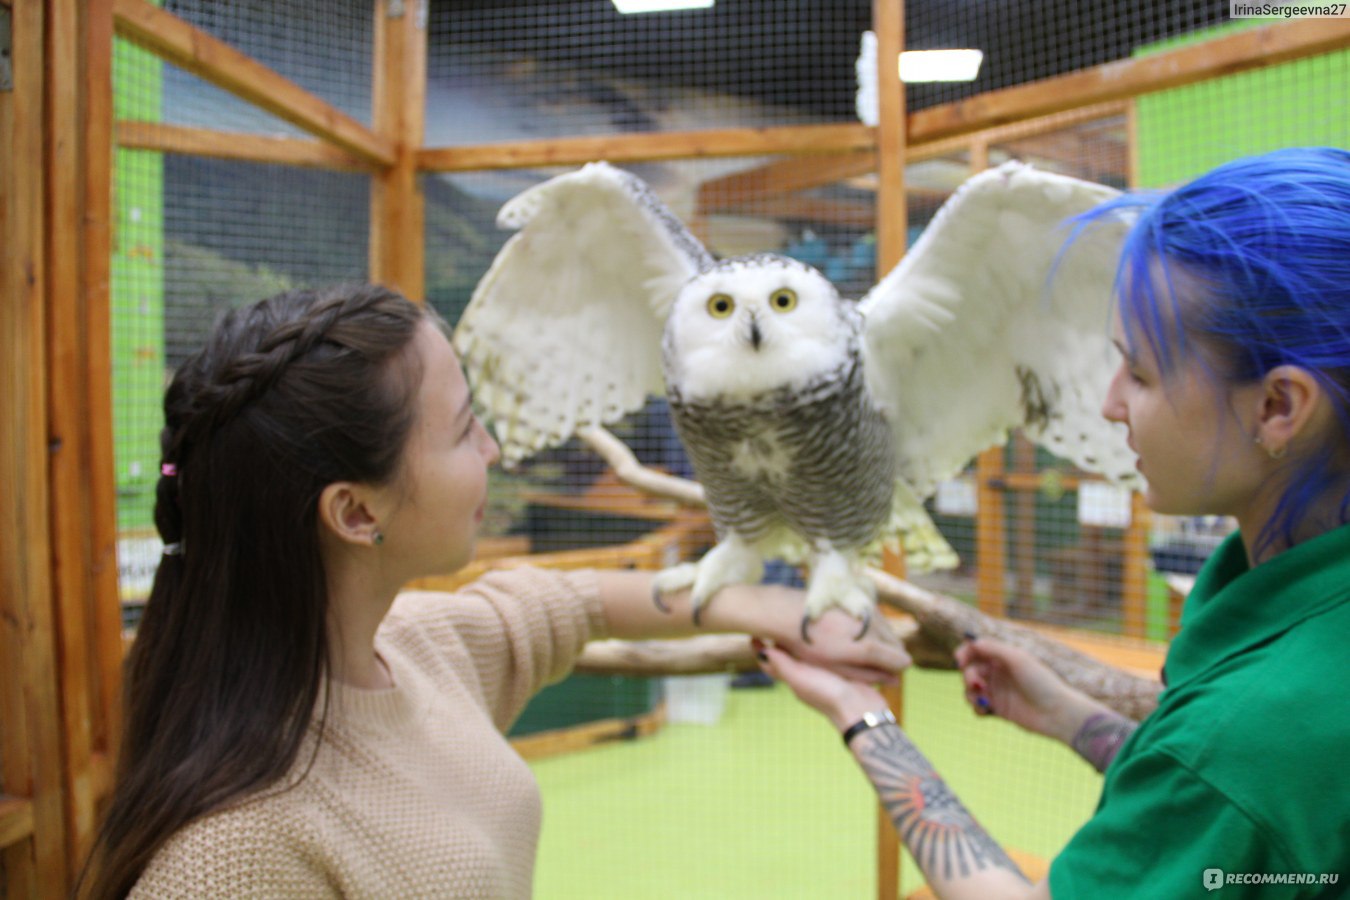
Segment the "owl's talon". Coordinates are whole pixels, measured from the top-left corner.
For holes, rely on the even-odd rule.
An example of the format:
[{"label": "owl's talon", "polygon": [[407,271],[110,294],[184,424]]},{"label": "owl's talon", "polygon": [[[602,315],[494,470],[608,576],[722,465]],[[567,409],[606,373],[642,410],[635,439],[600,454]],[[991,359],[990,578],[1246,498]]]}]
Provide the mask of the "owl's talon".
[{"label": "owl's talon", "polygon": [[695,627],[701,627],[701,619],[704,607],[707,604],[698,604],[693,606],[692,616],[692,620]]},{"label": "owl's talon", "polygon": [[806,612],[801,619],[800,632],[802,640],[806,644],[811,644],[812,642],[809,636],[809,627],[812,620],[810,614]]},{"label": "owl's talon", "polygon": [[868,632],[872,619],[872,612],[869,608],[863,611],[861,628],[855,636],[853,641],[860,641]]},{"label": "owl's talon", "polygon": [[671,608],[664,602],[662,592],[658,586],[653,585],[651,593],[652,601],[655,607],[664,614],[671,614]]}]

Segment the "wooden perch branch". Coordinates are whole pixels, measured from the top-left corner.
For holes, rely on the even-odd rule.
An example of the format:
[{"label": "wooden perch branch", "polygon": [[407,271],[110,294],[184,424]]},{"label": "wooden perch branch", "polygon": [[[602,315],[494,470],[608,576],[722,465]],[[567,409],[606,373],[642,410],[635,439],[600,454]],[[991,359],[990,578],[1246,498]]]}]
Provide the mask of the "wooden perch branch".
[{"label": "wooden perch branch", "polygon": [[577,430],[577,436],[607,462],[622,481],[637,489],[647,493],[669,498],[688,506],[705,507],[707,502],[702,486],[694,481],[658,472],[639,463],[630,448],[607,430],[598,426]]},{"label": "wooden perch branch", "polygon": [[[575,671],[590,674],[641,676],[687,675],[753,671],[758,668],[747,636],[736,634],[711,634],[682,639],[642,641],[605,640],[588,643],[576,665]],[[890,620],[891,629],[908,647],[911,641],[920,637],[917,625],[907,618],[902,620]]]},{"label": "wooden perch branch", "polygon": [[[929,591],[876,569],[869,569],[880,601],[913,617],[915,625],[895,628],[917,665],[926,668],[955,668],[951,654],[967,633],[999,639],[1033,653],[1070,684],[1130,718],[1141,719],[1155,707],[1162,687],[1159,681],[1134,675],[1023,626],[988,616],[956,599]],[[753,668],[753,661],[745,638],[733,636],[708,636],[695,645],[690,640],[632,643],[610,641],[588,647],[577,670],[623,674],[657,674],[713,672]],[[610,464],[619,479],[639,490],[693,506],[707,505],[701,484],[661,473],[641,465],[628,447],[607,430],[595,426],[578,432],[578,436]]]},{"label": "wooden perch branch", "polygon": [[950,597],[928,591],[877,570],[868,570],[878,590],[878,600],[913,615],[925,639],[939,646],[949,668],[955,667],[950,654],[967,634],[994,638],[1026,650],[1044,662],[1072,686],[1127,716],[1139,721],[1155,708],[1162,686],[1159,680],[1141,677],[1105,663],[1024,626],[985,615],[975,608]]}]

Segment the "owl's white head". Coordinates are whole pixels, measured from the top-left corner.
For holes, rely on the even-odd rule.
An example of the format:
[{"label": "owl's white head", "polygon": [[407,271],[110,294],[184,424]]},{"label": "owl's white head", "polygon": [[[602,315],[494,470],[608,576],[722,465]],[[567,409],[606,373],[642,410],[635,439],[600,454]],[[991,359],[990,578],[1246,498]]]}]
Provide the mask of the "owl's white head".
[{"label": "owl's white head", "polygon": [[810,266],[785,257],[765,254],[724,260],[687,283],[678,294],[667,321],[664,346],[667,381],[676,386],[687,400],[709,400],[720,396],[730,400],[748,400],[785,386],[799,386],[840,366],[848,359],[859,324],[858,314],[822,274]]}]

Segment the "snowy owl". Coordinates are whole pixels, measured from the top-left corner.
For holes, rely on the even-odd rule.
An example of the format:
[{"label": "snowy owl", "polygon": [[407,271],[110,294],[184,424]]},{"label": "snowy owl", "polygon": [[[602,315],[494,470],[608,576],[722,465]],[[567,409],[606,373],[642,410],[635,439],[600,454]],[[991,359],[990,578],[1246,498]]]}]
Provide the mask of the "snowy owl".
[{"label": "snowy owl", "polygon": [[1109,339],[1109,301],[1124,226],[1102,226],[1065,246],[1066,219],[1116,195],[1113,189],[1011,163],[970,178],[944,205],[903,261],[859,301],[844,299],[823,275],[804,263],[771,253],[716,261],[638,177],[603,163],[594,163],[526,190],[502,207],[498,224],[515,230],[480,283],[453,336],[478,402],[492,423],[508,465],[562,442],[582,427],[612,423],[663,393],[707,499],[719,542],[700,560],[658,573],[657,594],[690,587],[695,615],[723,585],[759,580],[766,557],[809,565],[804,627],[831,606],[841,606],[868,624],[876,596],[865,569],[885,544],[901,544],[913,569],[952,565],[956,559],[921,505],[939,484],[1017,427],[1061,457],[1120,482],[1136,477],[1123,427],[1106,422],[1097,411],[1117,361]]}]

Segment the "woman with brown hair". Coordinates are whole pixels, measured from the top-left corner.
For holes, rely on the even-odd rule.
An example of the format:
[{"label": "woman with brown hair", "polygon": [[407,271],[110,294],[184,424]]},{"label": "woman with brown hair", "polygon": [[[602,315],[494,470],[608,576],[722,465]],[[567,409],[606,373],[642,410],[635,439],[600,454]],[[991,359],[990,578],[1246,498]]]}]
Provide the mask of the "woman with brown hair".
[{"label": "woman with brown hair", "polygon": [[[649,573],[512,571],[490,575],[456,595],[399,592],[413,578],[454,571],[469,561],[486,503],[487,469],[498,460],[497,446],[473,413],[468,386],[435,314],[377,286],[288,293],[227,314],[167,390],[156,520],[166,548],[126,670],[127,718],[116,787],[83,887],[94,897],[391,896],[528,897],[540,822],[539,789],[502,734],[538,689],[564,676],[589,638],[673,636],[693,631],[687,597],[667,597],[675,616],[653,606]],[[703,617],[704,629],[753,632],[855,679],[885,681],[908,660],[884,632],[855,643],[856,622],[842,613],[821,618],[808,647],[797,638],[803,598],[787,588],[747,587],[726,589]]]}]

